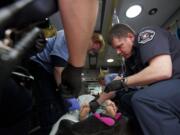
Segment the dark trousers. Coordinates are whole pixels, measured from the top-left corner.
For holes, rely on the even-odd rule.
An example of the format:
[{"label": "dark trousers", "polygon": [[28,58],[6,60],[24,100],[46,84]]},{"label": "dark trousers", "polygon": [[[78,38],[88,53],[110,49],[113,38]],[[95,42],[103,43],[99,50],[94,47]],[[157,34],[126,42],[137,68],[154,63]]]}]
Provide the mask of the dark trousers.
[{"label": "dark trousers", "polygon": [[32,106],[32,101],[31,92],[26,89],[23,87],[17,84],[14,80],[10,78],[11,79],[6,80],[6,83],[2,89],[0,89],[2,92],[2,96],[0,104],[0,135],[28,135],[29,128],[30,126],[30,118]]},{"label": "dark trousers", "polygon": [[5,127],[1,127],[0,130],[0,135],[28,135],[28,133],[30,130],[30,116],[27,115],[26,117],[22,118],[22,119],[17,121],[13,124]]},{"label": "dark trousers", "polygon": [[133,89],[129,88],[127,91],[121,90],[123,91],[119,91],[116,95],[115,100],[117,101],[118,107],[120,110],[120,112],[124,114],[124,115],[129,117],[130,118],[134,118],[135,115],[133,110],[132,108],[131,99],[134,94],[137,90],[138,89]]},{"label": "dark trousers", "polygon": [[131,100],[133,96],[138,90],[139,89],[134,89],[130,88],[126,91],[122,90],[123,91],[119,91],[116,95],[115,99],[116,103],[118,106],[119,111],[126,117],[128,118],[129,123],[132,123],[130,124],[131,126],[131,131],[136,133],[132,133],[134,134],[140,135],[144,135],[143,134],[137,119],[135,115],[135,113],[133,109]]},{"label": "dark trousers", "polygon": [[41,134],[44,135],[48,135],[51,129],[53,124],[65,113],[63,103],[60,96],[59,91],[56,91],[56,85],[53,74],[48,73],[45,69],[36,63],[30,63],[33,65],[33,69],[31,69],[31,71],[33,70],[33,74],[35,78],[35,82],[33,87],[33,95],[35,98],[35,103],[37,108],[41,129]]},{"label": "dark trousers", "polygon": [[168,80],[159,82],[152,85],[144,89],[145,90],[138,91],[134,94],[131,101],[132,101],[132,106],[138,120],[143,131],[144,135],[179,135],[180,133],[180,79],[175,79],[173,80]]}]

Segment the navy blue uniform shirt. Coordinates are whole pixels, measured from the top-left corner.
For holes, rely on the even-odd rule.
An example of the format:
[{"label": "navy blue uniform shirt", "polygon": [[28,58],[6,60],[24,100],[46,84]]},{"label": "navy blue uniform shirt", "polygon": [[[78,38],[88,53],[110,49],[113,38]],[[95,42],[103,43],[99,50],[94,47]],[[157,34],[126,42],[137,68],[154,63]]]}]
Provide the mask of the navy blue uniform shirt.
[{"label": "navy blue uniform shirt", "polygon": [[167,54],[171,56],[172,63],[173,67],[173,71],[172,78],[180,78],[180,40],[177,39],[176,36],[173,35],[169,32],[157,26],[152,26],[150,27],[146,27],[140,30],[137,34],[134,47],[133,50],[134,51],[132,56],[131,57],[127,59],[126,64],[127,64],[127,68],[129,68],[130,74],[133,74],[138,72],[147,66],[148,66],[148,62],[153,58],[159,55]]}]

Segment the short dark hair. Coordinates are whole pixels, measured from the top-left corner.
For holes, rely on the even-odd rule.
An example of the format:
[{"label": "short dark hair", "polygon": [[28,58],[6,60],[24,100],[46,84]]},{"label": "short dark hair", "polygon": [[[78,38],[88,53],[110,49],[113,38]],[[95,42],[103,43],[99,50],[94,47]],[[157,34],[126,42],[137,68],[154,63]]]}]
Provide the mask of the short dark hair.
[{"label": "short dark hair", "polygon": [[108,34],[108,44],[111,45],[112,39],[115,37],[119,37],[117,38],[123,37],[127,37],[128,33],[131,33],[135,35],[135,31],[129,26],[125,24],[115,24],[111,29]]}]

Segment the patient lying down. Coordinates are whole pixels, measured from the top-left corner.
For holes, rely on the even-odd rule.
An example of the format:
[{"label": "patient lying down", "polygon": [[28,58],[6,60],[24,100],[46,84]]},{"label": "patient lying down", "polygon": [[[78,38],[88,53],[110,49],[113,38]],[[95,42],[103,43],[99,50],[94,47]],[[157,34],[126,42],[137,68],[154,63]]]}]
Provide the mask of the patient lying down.
[{"label": "patient lying down", "polygon": [[121,119],[121,113],[118,113],[117,110],[118,110],[114,102],[110,100],[109,99],[105,101],[100,105],[96,111],[97,112],[92,113],[89,104],[89,102],[95,99],[95,97],[91,95],[83,95],[79,97],[80,106],[81,106],[80,110],[72,111],[74,112],[69,112],[61,117],[55,124],[50,134],[51,135],[72,135],[77,134],[82,135],[85,133],[90,132],[87,134],[91,134],[93,135],[93,133],[98,132],[104,129],[109,129],[107,128],[113,129],[113,126],[116,125],[117,121]]}]

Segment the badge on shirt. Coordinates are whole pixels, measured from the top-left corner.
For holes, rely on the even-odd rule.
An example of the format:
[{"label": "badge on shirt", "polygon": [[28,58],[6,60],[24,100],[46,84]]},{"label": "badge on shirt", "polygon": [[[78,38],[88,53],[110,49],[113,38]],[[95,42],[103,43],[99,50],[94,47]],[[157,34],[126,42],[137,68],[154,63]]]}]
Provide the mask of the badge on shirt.
[{"label": "badge on shirt", "polygon": [[147,30],[140,32],[138,36],[138,43],[144,44],[150,41],[154,38],[155,34],[155,31],[151,30]]}]

